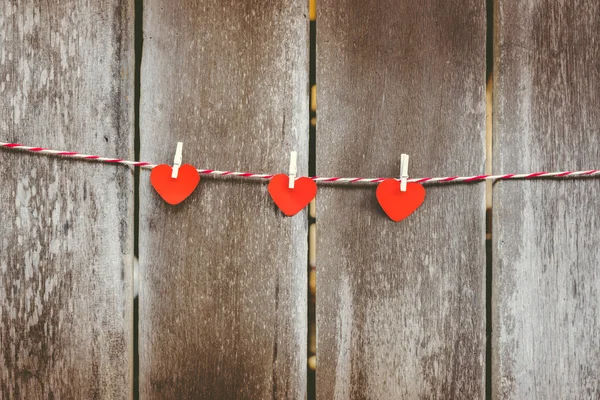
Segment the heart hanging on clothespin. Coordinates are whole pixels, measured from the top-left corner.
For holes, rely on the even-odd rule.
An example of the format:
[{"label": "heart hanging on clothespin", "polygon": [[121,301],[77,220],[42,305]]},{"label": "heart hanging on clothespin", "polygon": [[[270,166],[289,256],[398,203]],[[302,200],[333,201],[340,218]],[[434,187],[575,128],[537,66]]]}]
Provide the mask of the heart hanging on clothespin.
[{"label": "heart hanging on clothespin", "polygon": [[380,205],[389,218],[396,222],[403,220],[415,211],[423,202],[425,198],[425,189],[421,184],[408,182],[408,177],[409,154],[401,154],[400,165],[400,177],[399,182],[395,179],[388,179],[379,184],[376,191],[376,196]]},{"label": "heart hanging on clothespin", "polygon": [[376,192],[377,199],[380,205],[389,218],[396,222],[403,220],[414,212],[424,201],[426,193],[425,189],[421,184],[415,183],[406,183],[406,191],[401,191],[400,183],[395,179],[387,179],[378,185]]},{"label": "heart hanging on clothespin", "polygon": [[188,197],[195,189],[200,181],[200,177],[197,171],[192,165],[186,164],[180,165],[177,178],[172,178],[172,167],[165,164],[161,164],[152,169],[150,177],[152,186],[165,201],[171,205],[175,205],[180,203]]},{"label": "heart hanging on clothespin", "polygon": [[317,187],[315,183],[312,179],[305,177],[296,179],[293,188],[289,188],[289,176],[284,174],[279,174],[272,178],[268,186],[269,193],[275,203],[286,216],[293,216],[299,212],[310,203],[315,196],[317,191]]},{"label": "heart hanging on clothespin", "polygon": [[312,179],[305,177],[296,179],[297,169],[297,151],[290,151],[289,175],[281,174],[274,176],[269,183],[268,190],[274,202],[286,216],[292,216],[296,214],[309,204],[316,195],[317,188],[316,184]]},{"label": "heart hanging on clothespin", "polygon": [[169,204],[174,205],[181,203],[184,200],[194,191],[200,180],[199,172],[192,165],[186,164],[182,164],[182,155],[183,143],[178,141],[174,160],[173,167],[163,164],[157,166],[153,168],[150,177],[152,185],[161,197]]}]

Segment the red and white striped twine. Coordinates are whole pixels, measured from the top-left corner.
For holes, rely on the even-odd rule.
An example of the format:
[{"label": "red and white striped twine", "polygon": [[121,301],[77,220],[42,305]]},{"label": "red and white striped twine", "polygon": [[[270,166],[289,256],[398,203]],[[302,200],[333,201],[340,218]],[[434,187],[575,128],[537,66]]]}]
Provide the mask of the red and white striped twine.
[{"label": "red and white striped twine", "polygon": [[[524,179],[543,178],[561,178],[590,177],[600,175],[600,170],[589,170],[583,171],[541,172],[518,174],[486,175],[441,177],[412,178],[407,181],[424,184],[462,182],[472,182],[488,180]],[[0,142],[0,147],[5,148],[60,156],[116,164],[121,164],[149,169],[153,168],[157,165],[146,162],[134,161],[103,157],[95,155],[88,155],[70,151],[61,151],[48,149],[40,147],[34,147],[13,143]],[[357,178],[334,177],[309,177],[316,182],[335,184],[358,184],[379,183],[389,178]],[[254,179],[263,179],[267,180],[273,177],[273,174],[262,174],[247,172],[223,171],[208,169],[197,169],[200,174],[219,176],[230,176]]]}]

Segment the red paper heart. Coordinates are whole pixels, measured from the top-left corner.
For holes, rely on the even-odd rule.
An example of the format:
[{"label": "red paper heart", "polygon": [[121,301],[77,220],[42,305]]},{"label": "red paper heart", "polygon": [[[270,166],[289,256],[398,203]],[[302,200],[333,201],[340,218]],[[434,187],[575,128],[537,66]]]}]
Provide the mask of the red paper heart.
[{"label": "red paper heart", "polygon": [[394,179],[387,179],[378,185],[376,192],[377,199],[380,205],[389,218],[396,222],[400,221],[412,214],[423,202],[425,198],[426,192],[423,186],[417,183],[407,183],[406,192],[400,191],[400,182]]},{"label": "red paper heart", "polygon": [[288,175],[280,174],[272,178],[268,186],[268,190],[274,202],[286,216],[293,216],[303,209],[315,197],[317,189],[315,182],[311,179],[306,177],[300,178],[295,180],[293,190],[288,187],[289,179]]},{"label": "red paper heart", "polygon": [[172,167],[168,165],[162,164],[153,168],[150,176],[151,184],[161,197],[168,203],[174,205],[179,204],[191,194],[197,186],[200,180],[200,177],[197,171],[192,165],[186,164],[181,165],[179,169],[177,178],[171,178]]}]

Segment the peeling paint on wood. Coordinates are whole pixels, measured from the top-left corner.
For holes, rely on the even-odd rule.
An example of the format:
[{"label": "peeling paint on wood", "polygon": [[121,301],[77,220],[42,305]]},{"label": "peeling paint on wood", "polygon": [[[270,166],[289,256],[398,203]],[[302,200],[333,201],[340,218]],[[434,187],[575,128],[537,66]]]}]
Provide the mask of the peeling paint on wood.
[{"label": "peeling paint on wood", "polygon": [[[0,399],[31,399],[74,398],[122,399],[130,397],[132,365],[131,353],[133,230],[133,173],[130,169],[0,150],[2,177],[0,184],[0,309]],[[132,1],[106,1],[83,4],[73,1],[60,2],[10,1],[0,5],[0,134],[3,140],[126,158],[133,157],[133,62]]]},{"label": "peeling paint on wood", "polygon": [[[591,180],[530,181],[499,182],[494,185],[493,240],[493,333],[493,399],[545,398],[568,399],[598,399],[600,395],[600,252],[597,239],[600,222],[600,181]],[[503,0],[497,2],[494,134],[494,172],[577,170],[596,168],[600,159],[600,70],[598,62],[600,58],[600,5],[596,0],[547,2]]]}]

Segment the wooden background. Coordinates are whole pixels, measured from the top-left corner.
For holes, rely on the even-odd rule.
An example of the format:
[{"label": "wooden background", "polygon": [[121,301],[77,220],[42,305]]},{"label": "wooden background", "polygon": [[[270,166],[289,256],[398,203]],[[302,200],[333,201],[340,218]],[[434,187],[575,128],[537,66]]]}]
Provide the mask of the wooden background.
[{"label": "wooden background", "polygon": [[[428,188],[425,205],[402,223],[392,223],[377,205],[373,185],[362,188],[321,187],[317,200],[318,229],[317,310],[317,397],[325,399],[366,398],[482,398],[485,388],[485,185],[457,185]],[[484,173],[485,113],[485,59],[471,54],[485,54],[485,5],[480,1],[422,1],[417,8],[412,2],[339,0],[319,3],[317,23],[317,83],[318,87],[317,176],[398,176],[400,153],[411,154],[409,173],[414,176],[470,175]]]},{"label": "wooden background", "polygon": [[[494,189],[493,222],[493,320],[493,393],[495,398],[532,398],[591,399],[600,397],[600,250],[598,244],[600,180],[586,180],[509,182],[496,183]],[[597,168],[600,161],[600,43],[600,4],[592,0],[569,3],[510,0],[498,2],[496,26],[496,63],[494,173],[529,171],[582,170]]]},{"label": "wooden background", "polygon": [[[307,1],[154,1],[105,0],[85,4],[73,0],[43,4],[29,0],[2,4],[0,11],[0,140],[133,159],[138,139],[141,160],[171,164],[176,142],[184,141],[183,160],[201,168],[287,172],[289,151],[299,151],[299,174],[306,176],[310,159],[320,176],[398,176],[400,152],[411,154],[410,176],[472,175],[482,173],[491,157],[494,173],[597,169],[600,158],[600,5],[591,0],[572,2],[496,0],[494,11],[494,144],[492,153],[485,151],[486,9],[484,1],[374,1],[323,0],[318,4],[316,70],[319,100],[316,152],[309,152],[309,13]],[[120,398],[305,398],[307,394],[307,313],[308,211],[287,219],[272,205],[265,183],[203,177],[194,195],[176,207],[167,206],[150,187],[147,170],[141,172],[137,211],[134,172],[130,168],[0,150],[0,399]],[[597,179],[496,182],[493,189],[491,252],[486,252],[486,199],[484,183],[428,187],[424,206],[402,223],[391,223],[376,204],[373,187],[320,186],[316,204],[317,275],[317,397],[322,399],[525,398],[594,399],[600,397],[600,290]],[[133,305],[134,225],[139,222],[139,334],[134,336]],[[142,55],[139,83],[135,78],[138,53]],[[143,17],[143,39],[133,25]],[[141,93],[137,122],[134,89]]]},{"label": "wooden background", "polygon": [[[306,388],[307,275],[307,212],[286,219],[271,201],[265,183],[251,183],[235,180],[202,178],[199,190],[175,208],[165,204],[149,185],[149,172],[143,171],[140,190],[140,394],[142,398],[303,398]],[[159,0],[144,3],[144,45],[141,96],[141,157],[171,164],[176,141],[184,141],[184,160],[217,169],[287,172],[290,150],[298,151],[300,176],[308,173],[308,2],[273,1],[260,3],[210,1],[174,1],[168,8]]]},{"label": "wooden background", "polygon": [[[27,154],[1,151],[0,156],[1,178],[0,195],[0,399],[56,399],[127,398],[132,391],[132,283],[134,211],[133,202],[133,171],[125,167],[64,160]],[[0,13],[0,135],[3,141],[23,142],[51,148],[103,154],[129,159],[134,156],[133,94],[134,88],[133,1],[111,0],[83,5],[72,1],[62,3],[29,1],[3,3]]]}]

